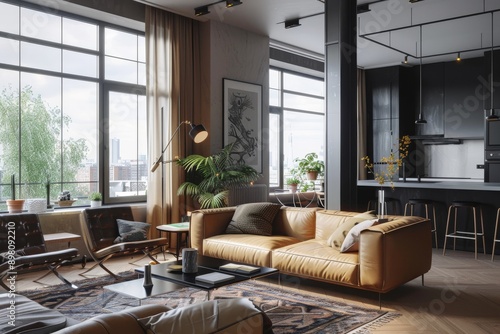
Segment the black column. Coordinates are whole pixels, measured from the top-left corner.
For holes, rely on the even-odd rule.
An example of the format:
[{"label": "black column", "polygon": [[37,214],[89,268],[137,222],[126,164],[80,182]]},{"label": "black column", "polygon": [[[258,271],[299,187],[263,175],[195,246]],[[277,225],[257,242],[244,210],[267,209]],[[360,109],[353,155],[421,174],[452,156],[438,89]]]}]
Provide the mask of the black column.
[{"label": "black column", "polygon": [[357,119],[356,106],[357,78],[356,71],[357,67],[356,42],[356,1],[350,0],[326,0],[325,5],[325,23],[326,95],[326,170],[326,205],[328,209],[356,210],[357,202]]}]

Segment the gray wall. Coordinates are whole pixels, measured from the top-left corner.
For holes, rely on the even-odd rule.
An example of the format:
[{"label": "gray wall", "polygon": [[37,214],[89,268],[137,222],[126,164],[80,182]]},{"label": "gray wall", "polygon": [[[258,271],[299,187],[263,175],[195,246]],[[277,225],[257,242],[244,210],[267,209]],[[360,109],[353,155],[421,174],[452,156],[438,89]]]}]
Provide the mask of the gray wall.
[{"label": "gray wall", "polygon": [[223,146],[223,78],[262,85],[262,135],[263,143],[260,147],[262,156],[263,176],[256,182],[267,184],[269,179],[268,168],[268,141],[269,137],[268,130],[269,100],[268,96],[269,86],[269,37],[261,36],[214,21],[209,21],[201,24],[202,84],[202,105],[204,121],[210,125],[210,152],[218,152]]}]

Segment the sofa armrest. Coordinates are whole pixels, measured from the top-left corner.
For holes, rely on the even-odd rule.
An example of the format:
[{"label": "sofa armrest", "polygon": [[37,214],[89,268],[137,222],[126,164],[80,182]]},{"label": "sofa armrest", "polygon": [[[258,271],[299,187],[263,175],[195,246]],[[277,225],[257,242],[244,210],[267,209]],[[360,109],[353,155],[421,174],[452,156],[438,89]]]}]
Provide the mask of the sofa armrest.
[{"label": "sofa armrest", "polygon": [[226,208],[197,210],[192,212],[190,227],[190,239],[191,247],[196,248],[200,254],[203,254],[203,239],[224,233],[234,214],[236,207],[228,207]]},{"label": "sofa armrest", "polygon": [[432,259],[432,237],[430,220],[420,217],[410,216],[412,217],[399,217],[389,222],[373,226],[361,232],[359,253],[360,269],[360,285],[364,288],[381,292],[386,292],[419,276],[424,274],[430,270]]}]

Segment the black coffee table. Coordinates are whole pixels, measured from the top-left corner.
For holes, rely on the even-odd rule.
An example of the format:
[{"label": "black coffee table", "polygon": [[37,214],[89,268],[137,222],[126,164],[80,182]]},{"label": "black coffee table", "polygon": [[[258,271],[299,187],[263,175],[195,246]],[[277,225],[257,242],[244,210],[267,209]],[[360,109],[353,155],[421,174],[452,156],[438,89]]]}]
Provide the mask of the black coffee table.
[{"label": "black coffee table", "polygon": [[154,278],[152,278],[153,283],[153,287],[150,289],[144,288],[143,283],[143,278],[117,283],[109,285],[103,287],[103,289],[135,298],[141,301],[150,297],[164,294],[184,288],[184,286],[168,281]]},{"label": "black coffee table", "polygon": [[[247,280],[254,279],[278,273],[277,269],[265,267],[260,267],[260,271],[249,275],[231,272],[223,270],[219,270],[219,266],[229,263],[235,263],[235,262],[213,258],[205,256],[198,256],[198,272],[192,274],[182,273],[182,271],[174,271],[169,269],[169,265],[182,265],[182,260],[175,261],[152,265],[151,266],[151,273],[154,278],[160,279],[182,285],[196,288],[207,291],[208,299],[210,299],[210,292],[215,289]],[[219,272],[234,276],[233,279],[219,283],[213,284],[196,281],[196,276],[210,273]],[[144,268],[141,267],[134,270],[140,275],[144,275]]]}]

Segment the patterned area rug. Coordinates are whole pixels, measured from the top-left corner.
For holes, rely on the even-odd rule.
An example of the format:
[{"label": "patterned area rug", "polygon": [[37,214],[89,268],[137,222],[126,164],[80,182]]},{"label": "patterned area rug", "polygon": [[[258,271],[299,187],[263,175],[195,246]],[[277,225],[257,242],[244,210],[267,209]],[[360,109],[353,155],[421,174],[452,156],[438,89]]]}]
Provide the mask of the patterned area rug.
[{"label": "patterned area rug", "polygon": [[[327,296],[310,293],[306,293],[268,283],[256,281],[248,281],[217,289],[211,293],[211,298],[224,298],[245,297],[251,300],[268,314],[273,323],[273,333],[369,333],[370,330],[388,322],[399,315],[395,313],[383,311],[376,309],[363,308],[338,302]],[[24,291],[20,293],[49,308],[56,309],[67,316],[80,321],[87,319],[99,314],[115,312],[127,307],[139,306],[141,302],[132,298],[101,289],[105,285],[117,283],[110,276],[84,280],[74,283],[80,288],[76,291],[64,285],[59,285],[41,289]],[[165,304],[173,308],[204,301],[207,297],[207,292],[191,288],[185,288],[165,295],[142,300],[142,304]],[[131,272],[120,273],[120,281],[134,279],[138,276]]]}]

